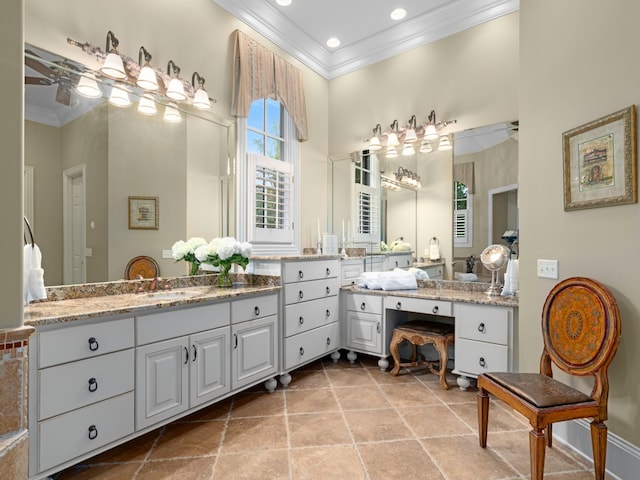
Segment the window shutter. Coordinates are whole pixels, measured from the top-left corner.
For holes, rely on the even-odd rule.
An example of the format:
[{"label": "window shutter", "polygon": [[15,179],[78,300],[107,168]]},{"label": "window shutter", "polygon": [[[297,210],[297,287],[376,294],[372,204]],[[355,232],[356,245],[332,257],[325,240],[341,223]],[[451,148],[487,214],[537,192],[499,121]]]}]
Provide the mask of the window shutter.
[{"label": "window shutter", "polygon": [[468,214],[467,210],[455,210],[454,213],[454,244],[464,244],[468,243]]},{"label": "window shutter", "polygon": [[356,185],[357,210],[356,214],[357,222],[356,241],[361,242],[379,242],[379,198],[376,189],[362,185]]}]

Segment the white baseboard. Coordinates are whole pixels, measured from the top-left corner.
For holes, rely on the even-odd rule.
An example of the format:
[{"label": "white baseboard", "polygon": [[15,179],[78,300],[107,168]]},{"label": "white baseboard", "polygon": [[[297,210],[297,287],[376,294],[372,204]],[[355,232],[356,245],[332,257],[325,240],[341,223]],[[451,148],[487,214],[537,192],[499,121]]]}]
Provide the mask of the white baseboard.
[{"label": "white baseboard", "polygon": [[[638,472],[640,472],[640,448],[609,432],[608,436],[606,466],[607,473],[612,477],[618,480],[630,480],[638,478]],[[566,422],[554,423],[553,428],[554,441],[558,441],[588,460],[593,462],[589,422],[583,419]]]}]

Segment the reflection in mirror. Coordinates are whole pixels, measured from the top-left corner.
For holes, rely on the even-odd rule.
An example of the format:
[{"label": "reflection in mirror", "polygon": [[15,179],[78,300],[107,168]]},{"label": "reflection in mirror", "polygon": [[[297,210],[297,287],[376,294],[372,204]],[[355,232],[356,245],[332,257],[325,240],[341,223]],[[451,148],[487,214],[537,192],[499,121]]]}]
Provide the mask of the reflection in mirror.
[{"label": "reflection in mirror", "polygon": [[[25,182],[25,205],[32,205],[29,215],[36,239],[42,251],[46,285],[109,281],[122,279],[127,265],[132,258],[143,255],[153,258],[159,264],[161,276],[173,276],[186,274],[185,262],[176,263],[167,253],[175,241],[195,236],[208,238],[233,234],[234,169],[229,156],[229,145],[235,145],[233,122],[180,105],[181,122],[173,123],[164,122],[162,115],[168,102],[160,99],[147,106],[150,113],[155,105],[156,115],[142,115],[137,108],[141,93],[129,93],[134,103],[127,108],[118,108],[105,100],[112,90],[111,82],[97,76],[101,97],[90,99],[78,94],[75,87],[86,74],[82,66],[44,50],[27,45],[25,57],[25,178],[33,183]],[[157,229],[130,229],[128,199],[133,196],[158,197],[159,223]]]},{"label": "reflection in mirror", "polygon": [[476,281],[491,281],[491,275],[482,265],[479,259],[482,251],[490,244],[507,244],[515,239],[509,234],[510,240],[504,238],[507,232],[518,233],[518,121],[471,129],[454,134],[454,222],[453,261],[454,279]]}]

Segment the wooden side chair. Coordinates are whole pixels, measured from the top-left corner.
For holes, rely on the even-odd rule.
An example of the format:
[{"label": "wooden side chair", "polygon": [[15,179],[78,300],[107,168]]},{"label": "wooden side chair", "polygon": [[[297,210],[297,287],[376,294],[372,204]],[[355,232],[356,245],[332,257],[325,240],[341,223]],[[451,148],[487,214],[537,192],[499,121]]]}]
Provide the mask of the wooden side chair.
[{"label": "wooden side chair", "polygon": [[[530,434],[530,464],[532,480],[542,480],[544,475],[545,444],[552,447],[552,423],[581,418],[593,418],[590,427],[596,480],[603,480],[605,473],[607,434],[606,420],[609,387],[607,371],[617,349],[621,333],[621,325],[617,303],[608,289],[596,281],[581,277],[573,277],[560,282],[551,290],[544,304],[542,315],[542,328],[544,347],[540,363],[540,373],[485,373],[478,376],[478,418],[480,447],[486,448],[489,405],[489,395],[495,396],[526,417],[532,427]],[[552,378],[552,363],[567,374],[582,376],[592,375],[595,381],[590,396]]]}]

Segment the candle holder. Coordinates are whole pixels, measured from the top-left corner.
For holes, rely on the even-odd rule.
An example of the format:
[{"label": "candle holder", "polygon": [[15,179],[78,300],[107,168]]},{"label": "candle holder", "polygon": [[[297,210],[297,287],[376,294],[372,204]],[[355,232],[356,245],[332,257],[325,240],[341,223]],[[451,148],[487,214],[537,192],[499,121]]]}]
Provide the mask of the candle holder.
[{"label": "candle holder", "polygon": [[322,255],[322,243],[321,238],[318,238],[317,241],[317,245],[316,254],[318,255]]},{"label": "candle holder", "polygon": [[341,249],[341,256],[344,258],[348,258],[348,256],[346,252],[346,240],[343,234],[341,241],[342,248]]}]

